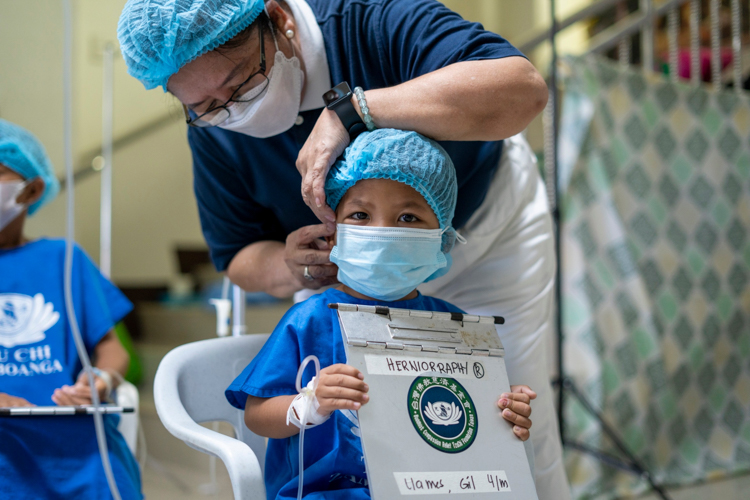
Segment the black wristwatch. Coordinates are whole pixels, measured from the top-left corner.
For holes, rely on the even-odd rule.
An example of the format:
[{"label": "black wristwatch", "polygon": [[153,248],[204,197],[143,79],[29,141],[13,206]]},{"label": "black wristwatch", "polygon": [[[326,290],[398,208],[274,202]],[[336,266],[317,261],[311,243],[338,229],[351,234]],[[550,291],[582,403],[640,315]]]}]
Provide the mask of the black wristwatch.
[{"label": "black wristwatch", "polygon": [[323,95],[323,99],[328,109],[335,112],[348,132],[351,140],[353,140],[363,132],[367,130],[366,126],[355,109],[352,100],[353,92],[347,82],[342,82],[334,87]]}]

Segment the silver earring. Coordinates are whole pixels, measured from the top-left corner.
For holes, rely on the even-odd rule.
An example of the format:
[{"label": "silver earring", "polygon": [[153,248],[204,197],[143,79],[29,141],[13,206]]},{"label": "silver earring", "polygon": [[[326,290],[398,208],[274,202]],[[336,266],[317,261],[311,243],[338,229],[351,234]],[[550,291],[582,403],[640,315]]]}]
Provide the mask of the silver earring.
[{"label": "silver earring", "polygon": [[286,30],[285,35],[288,39],[292,39],[293,38],[295,33],[294,32],[293,30],[289,29],[290,30]]}]

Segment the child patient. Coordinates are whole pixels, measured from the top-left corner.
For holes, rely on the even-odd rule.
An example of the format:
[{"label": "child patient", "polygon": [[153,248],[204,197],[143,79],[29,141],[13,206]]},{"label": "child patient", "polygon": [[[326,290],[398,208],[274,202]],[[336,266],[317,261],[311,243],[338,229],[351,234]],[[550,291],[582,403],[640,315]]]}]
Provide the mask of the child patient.
[{"label": "child patient", "polygon": [[[0,407],[9,407],[92,404],[88,377],[79,374],[82,368],[74,343],[64,297],[65,241],[42,238],[31,241],[24,236],[25,219],[55,197],[59,185],[43,147],[30,132],[0,118]],[[92,416],[63,416],[59,417],[0,417],[0,498],[48,499],[55,498],[111,498],[96,440]],[[72,285],[74,309],[84,342],[95,366],[95,384],[100,400],[104,401],[128,367],[129,357],[114,333],[113,326],[132,309],[132,305],[116,287],[103,276],[81,250],[76,247],[73,254]],[[122,499],[142,499],[138,466],[117,427],[119,416],[107,415],[104,420],[109,456]]]},{"label": "child patient", "polygon": [[[457,190],[454,167],[446,152],[436,143],[413,132],[381,129],[360,135],[347,149],[343,160],[336,163],[329,173],[325,186],[328,203],[336,212],[337,232],[331,239],[331,261],[339,266],[338,278],[341,284],[292,307],[282,319],[261,351],[228,388],[225,394],[231,404],[245,411],[245,423],[253,432],[269,438],[265,466],[265,480],[268,499],[292,499],[297,497],[299,428],[287,423],[287,413],[297,393],[295,386],[297,371],[303,359],[309,355],[318,356],[321,366],[312,415],[306,419],[320,425],[306,427],[304,450],[304,494],[307,499],[370,499],[355,411],[368,402],[368,386],[361,371],[347,365],[341,331],[335,311],[328,308],[329,303],[344,303],[447,312],[462,312],[456,307],[439,299],[421,295],[416,286],[446,274],[452,262],[449,253],[458,236],[451,225],[456,202]],[[537,395],[526,386],[514,386],[511,393],[502,394],[497,403],[503,417],[513,424],[513,432],[524,441],[529,437],[530,400]]]}]

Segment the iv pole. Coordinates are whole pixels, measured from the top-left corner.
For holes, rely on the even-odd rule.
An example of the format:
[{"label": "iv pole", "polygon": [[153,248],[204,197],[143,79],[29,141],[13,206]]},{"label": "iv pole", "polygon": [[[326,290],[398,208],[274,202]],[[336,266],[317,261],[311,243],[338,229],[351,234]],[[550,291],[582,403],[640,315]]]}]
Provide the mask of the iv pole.
[{"label": "iv pole", "polygon": [[111,279],[112,235],[112,172],[113,150],[113,90],[114,80],[113,76],[114,60],[114,48],[111,43],[107,43],[104,48],[103,55],[102,115],[102,148],[103,166],[101,172],[100,232],[100,270],[106,278]]}]

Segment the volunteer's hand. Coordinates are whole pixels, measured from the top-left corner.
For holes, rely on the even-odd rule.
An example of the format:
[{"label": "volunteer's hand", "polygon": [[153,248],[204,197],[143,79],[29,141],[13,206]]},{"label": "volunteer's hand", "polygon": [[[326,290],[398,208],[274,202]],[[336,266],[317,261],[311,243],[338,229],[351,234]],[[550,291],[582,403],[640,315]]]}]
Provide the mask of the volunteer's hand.
[{"label": "volunteer's hand", "polygon": [[299,153],[296,163],[297,168],[302,177],[302,183],[301,190],[303,199],[322,222],[335,222],[335,215],[332,209],[327,205],[324,187],[327,174],[337,157],[341,155],[350,142],[349,135],[335,112],[324,108],[311,133]]},{"label": "volunteer's hand", "polygon": [[367,403],[369,399],[368,393],[369,387],[363,380],[364,376],[360,371],[353,367],[343,364],[336,364],[325,368],[320,371],[318,383],[315,394],[320,406],[318,412],[322,415],[327,415],[338,409],[358,410],[362,405]]},{"label": "volunteer's hand", "polygon": [[12,396],[8,394],[4,393],[0,393],[0,407],[31,407],[36,405],[30,403],[26,400],[24,398]]},{"label": "volunteer's hand", "polygon": [[[302,227],[287,236],[284,252],[284,259],[292,274],[295,278],[304,288],[317,289],[323,286],[334,284],[338,282],[336,277],[338,269],[336,265],[329,261],[330,249],[325,241],[319,238],[333,235],[335,231],[335,224],[330,223]],[[310,281],[304,277],[304,270],[307,265],[309,274],[315,279]]]},{"label": "volunteer's hand", "polygon": [[[52,401],[61,406],[78,405],[88,405],[92,404],[92,400],[88,378],[85,372],[82,372],[75,384],[71,386],[65,385],[55,390],[52,396]],[[96,389],[99,395],[100,402],[103,402],[106,392],[106,383],[101,378],[94,376]]]},{"label": "volunteer's hand", "polygon": [[537,395],[531,388],[525,385],[512,385],[510,393],[505,393],[501,395],[496,405],[502,410],[501,415],[504,419],[513,424],[513,432],[520,440],[525,441],[529,439],[532,422],[529,418],[532,410],[530,404],[531,400],[536,399]]}]

